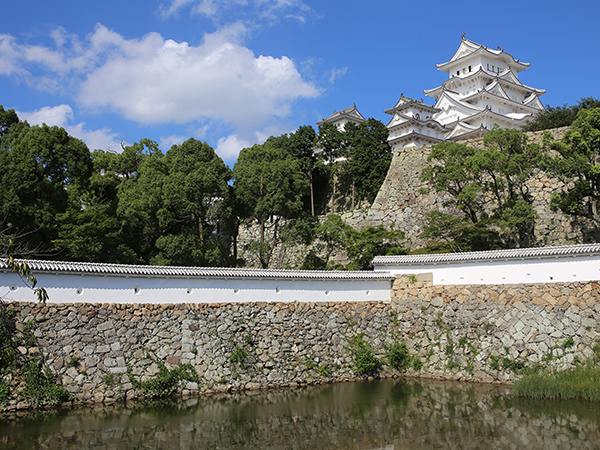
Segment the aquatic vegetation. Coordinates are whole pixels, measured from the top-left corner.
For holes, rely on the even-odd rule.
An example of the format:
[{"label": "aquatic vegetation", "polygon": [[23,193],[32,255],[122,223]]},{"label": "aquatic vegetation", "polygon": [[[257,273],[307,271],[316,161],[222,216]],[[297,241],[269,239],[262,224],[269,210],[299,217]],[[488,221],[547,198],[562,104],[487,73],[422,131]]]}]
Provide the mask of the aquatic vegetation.
[{"label": "aquatic vegetation", "polygon": [[547,373],[539,373],[526,375],[515,383],[513,390],[514,395],[520,397],[526,397],[540,399],[580,399],[592,401],[600,401],[600,342],[593,347],[594,355],[590,360],[575,367],[562,371]]}]

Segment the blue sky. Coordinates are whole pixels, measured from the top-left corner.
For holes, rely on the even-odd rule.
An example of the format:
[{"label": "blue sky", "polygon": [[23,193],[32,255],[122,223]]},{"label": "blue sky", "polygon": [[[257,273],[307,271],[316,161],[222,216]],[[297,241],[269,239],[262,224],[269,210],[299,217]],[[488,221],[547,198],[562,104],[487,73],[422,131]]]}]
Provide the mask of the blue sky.
[{"label": "blue sky", "polygon": [[547,90],[541,102],[552,105],[574,104],[582,97],[600,97],[598,86],[600,29],[597,25],[600,6],[595,0],[482,2],[478,1],[324,0],[87,0],[22,0],[4,3],[0,17],[0,105],[14,109],[28,122],[64,126],[70,134],[84,140],[90,148],[119,151],[121,142],[130,144],[143,138],[155,139],[163,150],[192,137],[208,142],[232,166],[240,150],[272,136],[296,130],[300,125],[311,125],[335,111],[356,104],[362,115],[387,122],[391,118],[382,111],[393,106],[401,94],[434,103],[421,92],[442,84],[448,75],[435,69],[435,64],[449,60],[458,47],[463,31],[469,39],[493,48],[500,47],[531,66],[519,76],[525,84]]}]

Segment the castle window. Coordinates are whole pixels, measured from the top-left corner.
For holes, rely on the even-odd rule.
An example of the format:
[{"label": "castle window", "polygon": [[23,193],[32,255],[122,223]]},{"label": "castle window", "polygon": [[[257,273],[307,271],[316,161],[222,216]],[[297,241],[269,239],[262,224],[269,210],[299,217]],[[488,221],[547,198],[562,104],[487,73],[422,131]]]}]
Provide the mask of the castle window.
[{"label": "castle window", "polygon": [[456,74],[457,76],[461,73],[460,72],[458,69]]},{"label": "castle window", "polygon": [[471,72],[472,70],[470,64],[468,67],[468,71]]}]

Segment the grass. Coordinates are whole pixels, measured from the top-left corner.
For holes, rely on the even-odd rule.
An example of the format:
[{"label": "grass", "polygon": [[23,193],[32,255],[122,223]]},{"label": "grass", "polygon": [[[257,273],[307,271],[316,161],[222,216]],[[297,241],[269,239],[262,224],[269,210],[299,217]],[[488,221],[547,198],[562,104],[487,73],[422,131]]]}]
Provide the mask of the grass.
[{"label": "grass", "polygon": [[581,399],[591,401],[600,401],[600,364],[591,361],[589,362],[564,371],[547,374],[542,373],[526,375],[516,382],[513,387],[514,396],[538,399]]}]

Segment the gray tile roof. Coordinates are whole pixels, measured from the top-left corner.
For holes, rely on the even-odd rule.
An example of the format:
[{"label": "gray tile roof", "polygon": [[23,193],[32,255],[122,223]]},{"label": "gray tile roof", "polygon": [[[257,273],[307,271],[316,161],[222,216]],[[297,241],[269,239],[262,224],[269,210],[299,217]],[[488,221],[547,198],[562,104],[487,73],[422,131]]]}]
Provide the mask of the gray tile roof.
[{"label": "gray tile roof", "polygon": [[539,259],[554,258],[564,256],[573,256],[600,255],[600,243],[590,244],[570,245],[550,247],[527,248],[472,252],[413,255],[385,256],[378,256],[373,259],[372,264],[376,266],[386,265],[413,264],[439,264],[461,262],[470,262],[496,260],[533,259]]},{"label": "gray tile roof", "polygon": [[[35,272],[114,275],[121,276],[162,277],[203,278],[215,278],[224,279],[235,278],[250,279],[329,280],[333,279],[362,280],[368,279],[379,280],[391,280],[395,278],[387,271],[325,271],[291,270],[251,269],[243,268],[226,268],[216,267],[212,268],[194,267],[166,266],[135,265],[119,264],[72,262],[37,260],[18,260],[27,262],[31,270]],[[6,271],[7,267],[5,259],[0,259],[0,271]]]}]

